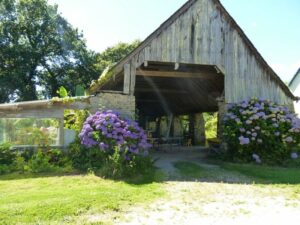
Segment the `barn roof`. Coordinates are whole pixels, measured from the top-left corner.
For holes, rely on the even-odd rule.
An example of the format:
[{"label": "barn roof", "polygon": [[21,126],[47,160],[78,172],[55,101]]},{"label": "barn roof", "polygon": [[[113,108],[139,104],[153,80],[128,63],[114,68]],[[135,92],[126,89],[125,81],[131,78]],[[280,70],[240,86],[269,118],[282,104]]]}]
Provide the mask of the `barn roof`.
[{"label": "barn roof", "polygon": [[[92,93],[96,93],[105,84],[110,80],[115,78],[115,76],[118,76],[123,69],[123,66],[131,60],[137,53],[143,49],[164,30],[168,27],[178,18],[188,10],[197,0],[189,0],[163,23],[152,33],[135,49],[125,57],[116,64],[111,67],[107,73],[102,75],[98,80],[93,82],[90,87],[89,92]],[[276,82],[280,86],[287,96],[294,100],[296,99],[292,92],[290,90],[274,71],[268,64],[245,34],[237,23],[231,16],[224,7],[219,0],[210,0],[215,4],[217,9],[219,9],[221,13],[226,19],[229,23],[238,33],[250,50],[254,56],[263,67],[270,74],[270,78]]]},{"label": "barn roof", "polygon": [[292,91],[295,91],[298,85],[300,85],[300,67],[293,77],[289,83],[289,85],[288,85]]}]

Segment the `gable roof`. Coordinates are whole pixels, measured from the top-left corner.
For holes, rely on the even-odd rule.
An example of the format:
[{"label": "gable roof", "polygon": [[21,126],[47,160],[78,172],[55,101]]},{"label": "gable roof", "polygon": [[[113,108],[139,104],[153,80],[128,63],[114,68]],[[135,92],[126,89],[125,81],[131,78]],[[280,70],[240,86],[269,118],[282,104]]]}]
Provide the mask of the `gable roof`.
[{"label": "gable roof", "polygon": [[294,91],[295,91],[297,87],[300,83],[300,67],[293,77],[289,83],[289,85],[288,85],[291,90]]},{"label": "gable roof", "polygon": [[[102,85],[114,76],[118,74],[123,70],[123,66],[127,63],[140,51],[144,48],[164,30],[168,27],[178,18],[188,10],[198,0],[189,0],[163,23],[152,33],[135,49],[125,57],[112,67],[109,70],[105,77],[101,78],[102,76],[95,82],[91,84],[89,91],[92,93],[96,92]],[[296,100],[295,96],[287,86],[279,77],[275,72],[268,64],[245,34],[244,32],[237,23],[231,16],[221,3],[219,0],[211,0],[217,7],[227,20],[228,22],[238,33],[247,46],[261,65],[268,71],[271,76],[270,78],[274,80],[291,99]]]}]

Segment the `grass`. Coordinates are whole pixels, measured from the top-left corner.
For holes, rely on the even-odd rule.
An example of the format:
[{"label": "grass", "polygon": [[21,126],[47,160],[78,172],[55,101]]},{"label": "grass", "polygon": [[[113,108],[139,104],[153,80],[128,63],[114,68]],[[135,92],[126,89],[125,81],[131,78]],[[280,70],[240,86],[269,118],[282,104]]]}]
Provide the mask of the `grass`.
[{"label": "grass", "polygon": [[[173,163],[174,166],[177,170],[180,175],[185,178],[193,178],[204,179],[209,181],[222,182],[222,178],[226,177],[226,173],[230,172],[230,176],[234,176],[238,178],[242,176],[246,177],[250,181],[257,183],[268,184],[272,183],[275,184],[300,184],[300,168],[292,168],[276,167],[260,165],[248,164],[220,163],[219,168],[207,168],[197,164],[191,162],[183,161],[178,161]],[[243,178],[239,180],[243,183]]]},{"label": "grass", "polygon": [[224,163],[221,167],[227,170],[231,171],[235,171],[250,177],[257,181],[257,182],[268,183],[289,184],[300,184],[300,168],[290,168],[274,167],[258,165],[246,164],[240,164]]},{"label": "grass", "polygon": [[11,175],[0,176],[0,218],[1,224],[24,224],[28,223],[41,224],[56,224],[77,223],[81,220],[86,221],[89,215],[100,215],[112,211],[117,212],[128,206],[138,203],[146,203],[164,195],[162,184],[157,183],[139,184],[141,185],[132,184],[121,181],[106,180],[94,175],[81,175],[55,176],[47,175],[42,177],[26,175],[10,174]]},{"label": "grass", "polygon": [[198,165],[197,164],[185,161],[178,161],[173,163],[174,166],[178,171],[180,175],[185,177],[188,178],[201,178],[206,173],[205,169]]},{"label": "grass", "polygon": [[[195,207],[195,211],[202,210],[209,215],[216,211],[206,211],[208,205],[216,204],[216,207],[222,207],[223,213],[235,215],[247,214],[248,206],[254,207],[257,202],[258,211],[261,204],[284,204],[278,200],[285,198],[285,203],[297,209],[300,197],[300,169],[294,168],[284,168],[252,165],[224,163],[217,165],[201,164],[185,161],[178,161],[173,164],[180,176],[189,182],[178,181],[162,183],[154,182],[160,174],[156,175],[154,179],[147,177],[144,181],[139,178],[137,183],[134,179],[128,182],[103,179],[93,174],[87,175],[37,174],[33,175],[27,174],[12,174],[0,176],[0,224],[111,224],[122,219],[126,215],[125,211],[137,205],[146,206],[157,199],[164,197],[166,205],[172,197],[181,213],[181,207],[188,205],[187,211],[191,210],[190,205]],[[190,182],[193,178],[204,182]],[[234,178],[232,182],[227,183],[228,179]],[[142,216],[138,210],[136,217]],[[165,193],[166,189],[170,191],[170,195]],[[184,205],[177,205],[178,201]],[[244,182],[245,177],[248,182]],[[158,204],[162,204],[160,200]],[[147,210],[142,212],[147,213]]]}]

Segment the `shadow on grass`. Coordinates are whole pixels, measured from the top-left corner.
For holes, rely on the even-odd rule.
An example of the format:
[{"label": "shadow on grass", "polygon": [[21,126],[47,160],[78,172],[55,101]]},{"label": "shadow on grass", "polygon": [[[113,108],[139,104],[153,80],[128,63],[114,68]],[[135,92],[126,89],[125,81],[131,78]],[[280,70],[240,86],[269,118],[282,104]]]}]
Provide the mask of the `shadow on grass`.
[{"label": "shadow on grass", "polygon": [[28,179],[41,178],[58,177],[69,176],[80,175],[84,175],[84,174],[77,171],[72,171],[74,172],[67,172],[69,173],[63,172],[48,172],[34,173],[26,172],[22,173],[18,172],[9,173],[9,174],[0,175],[0,181],[3,180],[15,180]]},{"label": "shadow on grass", "polygon": [[74,171],[66,173],[67,172],[56,172],[34,173],[28,173],[30,172],[20,173],[16,172],[2,175],[0,175],[0,181],[17,180],[26,179],[47,178],[54,177],[75,176],[86,176],[92,173],[93,174],[98,177],[102,179],[112,180],[117,181],[123,182],[134,185],[143,185],[153,183],[157,183],[162,182],[166,180],[166,176],[162,171],[155,168],[146,174],[133,176],[132,177],[124,178],[115,178],[102,176],[101,174],[96,171],[97,172],[82,172],[74,170]]},{"label": "shadow on grass", "polygon": [[[167,171],[161,170],[157,168],[151,170],[146,174],[139,175],[126,178],[114,178],[101,176],[99,172],[94,172],[94,175],[98,176],[99,178],[123,182],[133,185],[143,185],[153,183],[160,183],[168,181],[202,182],[221,183],[252,184],[300,184],[300,168],[291,168],[277,167],[249,164],[240,164],[230,163],[202,158],[201,160],[186,160],[180,161],[180,159],[170,162],[176,172],[173,174],[168,174]],[[13,173],[0,176],[0,180],[11,180],[28,179],[54,177],[73,176],[85,176],[90,173],[77,171],[73,171],[67,173],[63,172],[41,173]]]}]

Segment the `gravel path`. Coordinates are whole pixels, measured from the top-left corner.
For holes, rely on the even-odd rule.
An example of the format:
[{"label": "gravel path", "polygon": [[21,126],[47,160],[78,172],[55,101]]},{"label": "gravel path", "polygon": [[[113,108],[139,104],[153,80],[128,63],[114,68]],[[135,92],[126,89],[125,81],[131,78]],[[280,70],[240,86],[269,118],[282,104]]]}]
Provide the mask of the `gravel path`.
[{"label": "gravel path", "polygon": [[[288,186],[279,185],[270,187],[270,185],[257,185],[251,184],[251,180],[244,176],[223,170],[217,166],[204,163],[202,153],[195,152],[162,153],[153,157],[159,157],[159,160],[155,164],[168,174],[170,180],[164,184],[165,188],[168,193],[168,197],[157,201],[147,206],[136,206],[125,211],[121,218],[116,219],[115,224],[147,224],[151,225],[168,224],[181,225],[186,224],[221,225],[241,225],[256,224],[281,225],[287,223],[290,225],[296,225],[300,224],[300,193]],[[172,163],[176,161],[192,161],[212,170],[215,175],[211,180],[191,181],[185,181],[175,180],[179,177]]]}]

